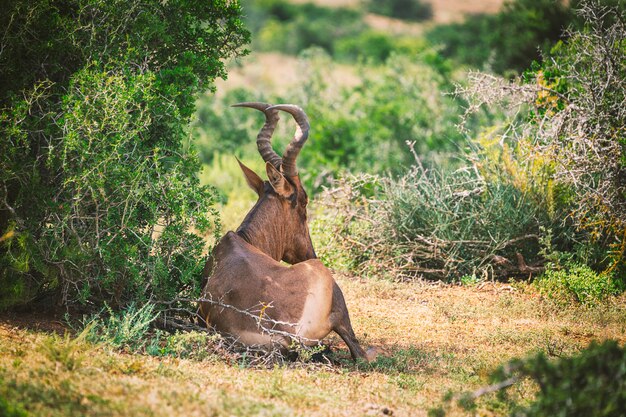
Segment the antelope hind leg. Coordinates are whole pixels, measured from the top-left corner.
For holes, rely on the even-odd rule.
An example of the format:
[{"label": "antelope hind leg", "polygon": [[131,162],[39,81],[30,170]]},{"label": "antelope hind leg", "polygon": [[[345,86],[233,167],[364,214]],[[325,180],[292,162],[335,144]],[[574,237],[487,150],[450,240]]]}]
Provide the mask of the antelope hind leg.
[{"label": "antelope hind leg", "polygon": [[376,357],[376,353],[374,349],[370,349],[366,352],[361,347],[354,333],[350,320],[348,311],[343,294],[336,282],[333,282],[333,295],[331,313],[330,318],[332,329],[342,338],[349,348],[353,360],[362,359],[370,363]]}]

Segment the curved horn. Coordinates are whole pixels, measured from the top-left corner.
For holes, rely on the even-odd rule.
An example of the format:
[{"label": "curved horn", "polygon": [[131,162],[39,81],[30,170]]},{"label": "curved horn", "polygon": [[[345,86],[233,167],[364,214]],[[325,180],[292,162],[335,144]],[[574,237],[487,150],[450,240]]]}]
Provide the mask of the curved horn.
[{"label": "curved horn", "polygon": [[282,162],[282,170],[284,175],[290,176],[294,176],[298,175],[296,164],[297,157],[308,137],[310,127],[308,118],[303,109],[298,106],[291,104],[281,104],[279,105],[271,106],[266,110],[281,110],[290,113],[296,121],[297,125],[296,131],[294,137],[287,147],[283,155]]},{"label": "curved horn", "polygon": [[277,123],[279,120],[278,110],[271,109],[272,105],[267,103],[257,102],[243,102],[232,105],[231,107],[247,107],[259,110],[265,114],[266,122],[259,132],[256,139],[257,147],[264,161],[270,163],[279,170],[282,164],[282,159],[273,149],[271,143],[271,138]]}]

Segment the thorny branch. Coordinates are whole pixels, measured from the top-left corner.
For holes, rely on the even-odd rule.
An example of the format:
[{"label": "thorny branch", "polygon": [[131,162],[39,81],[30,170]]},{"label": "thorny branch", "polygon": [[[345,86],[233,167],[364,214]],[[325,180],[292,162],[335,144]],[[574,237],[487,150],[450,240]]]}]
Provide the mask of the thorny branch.
[{"label": "thorny branch", "polygon": [[[507,113],[507,131],[501,138],[515,142],[533,139],[534,157],[554,161],[553,179],[572,188],[577,207],[572,207],[572,217],[580,228],[591,230],[596,236],[606,233],[609,239],[620,236],[626,228],[626,169],[624,163],[624,127],[626,123],[626,51],[623,44],[626,37],[626,21],[624,12],[595,1],[582,3],[578,12],[586,23],[583,31],[568,31],[568,40],[555,56],[546,58],[544,64],[556,77],[568,82],[562,93],[543,80],[544,72],[537,72],[534,80],[523,82],[519,80],[510,82],[493,75],[474,72],[469,74],[469,85],[457,87],[456,93],[470,101],[462,125],[468,120],[468,116],[482,108],[491,109],[505,109]],[[547,103],[542,100],[541,92],[547,92],[550,99]],[[520,121],[517,115],[524,115]]]},{"label": "thorny branch", "polygon": [[[306,351],[313,352],[318,347],[322,346],[321,340],[307,338],[297,334],[297,324],[273,319],[269,317],[266,311],[272,305],[261,303],[253,309],[245,310],[219,300],[213,300],[212,298],[202,297],[195,299],[179,297],[169,301],[164,301],[157,303],[168,306],[159,322],[163,327],[178,330],[211,331],[204,327],[194,324],[187,320],[183,321],[173,317],[168,317],[168,312],[176,316],[184,315],[190,317],[203,320],[197,313],[184,308],[173,307],[181,303],[209,303],[215,306],[234,311],[255,321],[259,330],[264,334],[269,335],[273,342],[271,347],[265,346],[248,346],[243,344],[234,336],[223,337],[228,341],[228,346],[224,348],[230,352],[240,352],[255,353],[256,360],[261,364],[274,363],[279,358],[283,357],[282,352],[286,347],[294,348],[298,351]],[[293,331],[282,330],[275,327],[285,327],[293,329]]]}]

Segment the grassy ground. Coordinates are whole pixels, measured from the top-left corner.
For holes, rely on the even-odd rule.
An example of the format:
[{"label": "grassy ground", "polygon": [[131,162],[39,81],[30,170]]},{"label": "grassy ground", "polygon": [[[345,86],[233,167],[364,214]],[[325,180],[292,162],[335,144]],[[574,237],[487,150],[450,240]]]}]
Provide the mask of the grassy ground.
[{"label": "grassy ground", "polygon": [[[91,345],[80,338],[62,336],[63,327],[60,322],[27,317],[5,317],[0,320],[0,396],[37,416],[116,416],[229,415],[239,416],[309,415],[324,416],[381,415],[392,412],[396,416],[422,416],[449,391],[471,390],[487,383],[486,376],[491,369],[509,358],[541,350],[553,356],[565,355],[586,346],[590,340],[612,338],[626,342],[626,299],[593,310],[580,308],[559,309],[526,290],[501,284],[470,287],[448,286],[419,283],[396,283],[372,279],[368,280],[339,276],[338,280],[345,292],[355,331],[363,344],[375,346],[381,354],[372,367],[356,366],[346,359],[335,365],[302,363],[268,369],[246,367],[244,363],[232,363],[215,356],[199,361],[154,357],[116,352],[103,345]],[[492,398],[480,404],[480,415],[500,415],[504,405]],[[347,348],[334,336],[330,340],[338,358],[348,358]],[[515,389],[522,398],[532,399],[533,386],[523,384]]]}]

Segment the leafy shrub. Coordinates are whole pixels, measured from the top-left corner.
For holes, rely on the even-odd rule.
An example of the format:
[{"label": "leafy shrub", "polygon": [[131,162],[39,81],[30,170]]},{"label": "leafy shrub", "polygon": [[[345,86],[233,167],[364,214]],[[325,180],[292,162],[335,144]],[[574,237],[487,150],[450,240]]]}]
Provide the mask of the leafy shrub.
[{"label": "leafy shrub", "polygon": [[394,39],[382,32],[368,30],[361,33],[356,36],[337,40],[334,48],[335,56],[339,57],[345,60],[356,60],[360,58],[367,58],[374,62],[384,62],[391,54],[395,48]]},{"label": "leafy shrub", "polygon": [[146,346],[146,352],[151,355],[158,356],[174,356],[179,358],[190,359],[200,361],[204,360],[215,355],[216,351],[215,346],[222,338],[218,333],[212,333],[191,331],[189,332],[179,332],[169,335],[163,335],[155,337],[150,345]]},{"label": "leafy shrub", "polygon": [[550,363],[542,353],[521,364],[519,373],[533,378],[541,388],[536,400],[525,411],[527,416],[540,416],[551,415],[555,416],[592,415],[599,417],[624,415],[626,411],[626,352],[614,341],[609,340],[602,343],[593,343],[579,354],[569,358],[563,358]]},{"label": "leafy shrub", "polygon": [[[427,49],[423,39],[406,36],[396,36],[369,29],[363,20],[363,14],[358,9],[339,7],[321,7],[312,3],[296,4],[281,0],[265,0],[244,3],[248,24],[255,35],[253,41],[255,49],[262,51],[278,51],[295,56],[312,47],[320,48],[337,60],[352,62],[361,58],[378,63],[384,62],[392,53],[405,54],[411,56]],[[402,17],[409,16],[412,9],[405,9],[402,13]],[[381,2],[372,2],[370,6],[374,7]],[[416,0],[408,2],[418,5]]]},{"label": "leafy shrub", "polygon": [[168,299],[181,292],[194,292],[204,247],[201,235],[217,228],[218,219],[212,207],[215,199],[212,189],[200,186],[195,175],[200,166],[185,129],[194,110],[195,94],[208,88],[215,77],[225,75],[222,59],[236,54],[248,36],[239,19],[240,9],[236,2],[145,1],[129,5],[122,1],[70,1],[62,3],[13,0],[4,5],[0,23],[4,29],[0,70],[0,191],[0,236],[13,236],[0,242],[0,284],[3,307],[47,296],[64,305],[84,303],[123,305],[133,300]]},{"label": "leafy shrub", "polygon": [[598,273],[594,272],[591,268],[585,265],[574,264],[559,270],[553,269],[549,269],[539,278],[533,283],[539,289],[540,293],[561,304],[568,304],[573,300],[585,305],[595,305],[606,300],[609,296],[617,294],[622,290],[615,281],[610,273],[606,272]]},{"label": "leafy shrub", "polygon": [[422,38],[393,36],[386,33],[373,30],[366,30],[354,36],[336,39],[333,49],[334,56],[337,60],[351,62],[357,62],[360,60],[365,60],[369,63],[383,63],[393,54],[423,57],[427,54],[433,52]]},{"label": "leafy shrub", "polygon": [[[7,417],[27,417],[28,413],[24,409],[20,403],[13,403],[3,397],[5,396],[0,396],[0,415]],[[0,386],[4,386],[3,380],[0,380]]]},{"label": "leafy shrub", "polygon": [[89,329],[83,329],[75,338],[67,331],[64,336],[53,334],[45,338],[40,342],[39,347],[50,361],[62,366],[69,371],[74,371],[80,368],[82,364],[89,352],[89,344],[87,339],[89,334]]},{"label": "leafy shrub", "polygon": [[[254,111],[230,107],[234,104],[247,101],[278,102],[276,97],[267,97],[255,91],[238,88],[226,92],[223,97],[211,96],[202,96],[198,103],[198,107],[192,125],[193,132],[199,155],[203,163],[208,164],[212,163],[216,155],[234,155],[241,159],[249,155],[257,155],[255,138],[264,121],[264,117],[262,113]],[[278,125],[273,139],[278,145],[282,144],[281,139],[286,140],[284,136],[293,133],[284,128],[286,117],[280,117],[283,122]]]},{"label": "leafy shrub", "polygon": [[[574,416],[615,417],[623,416],[626,412],[626,352],[615,340],[608,340],[600,343],[593,342],[579,353],[570,357],[565,357],[552,361],[548,360],[543,352],[525,359],[516,359],[503,366],[492,374],[493,385],[481,389],[475,392],[451,397],[459,400],[459,405],[466,410],[472,410],[476,403],[476,399],[485,394],[496,392],[501,399],[508,399],[510,393],[504,390],[523,379],[530,379],[538,385],[537,397],[527,405],[527,400],[514,397],[510,399],[510,416],[555,416],[559,417]],[[445,416],[445,411],[443,406],[432,410],[429,415]]]},{"label": "leafy shrub", "polygon": [[364,0],[363,2],[365,6],[370,12],[392,17],[407,20],[412,20],[416,21],[427,20],[432,17],[432,7],[430,3],[419,0]]}]

